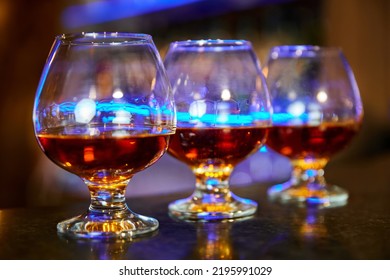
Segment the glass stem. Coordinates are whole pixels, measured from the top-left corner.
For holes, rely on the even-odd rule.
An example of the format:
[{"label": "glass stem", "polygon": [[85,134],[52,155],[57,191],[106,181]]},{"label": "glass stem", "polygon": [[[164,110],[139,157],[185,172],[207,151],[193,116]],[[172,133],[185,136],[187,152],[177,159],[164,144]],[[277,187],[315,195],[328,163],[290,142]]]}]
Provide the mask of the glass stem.
[{"label": "glass stem", "polygon": [[211,163],[206,163],[208,164],[203,164],[193,169],[194,173],[196,177],[196,187],[195,194],[198,198],[199,196],[211,201],[215,201],[230,196],[229,183],[229,178],[233,169],[232,165],[219,164]]},{"label": "glass stem", "polygon": [[91,203],[89,209],[90,212],[105,214],[109,214],[125,212],[129,210],[129,209],[126,203],[125,190],[127,186],[128,181],[112,185],[104,186],[88,185],[90,193],[91,199]]},{"label": "glass stem", "polygon": [[291,180],[293,185],[305,185],[309,188],[317,189],[326,187],[326,181],[324,175],[324,168],[326,164],[318,164],[318,161],[314,164],[305,164],[303,167],[302,164],[296,164],[295,165],[293,161],[293,167],[292,176]]}]

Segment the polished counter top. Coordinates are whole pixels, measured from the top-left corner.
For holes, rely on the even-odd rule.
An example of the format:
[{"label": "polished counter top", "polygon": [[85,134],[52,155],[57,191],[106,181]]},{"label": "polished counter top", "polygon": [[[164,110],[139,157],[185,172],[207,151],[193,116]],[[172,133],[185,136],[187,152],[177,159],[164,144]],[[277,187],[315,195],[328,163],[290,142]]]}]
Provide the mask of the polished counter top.
[{"label": "polished counter top", "polygon": [[175,220],[167,215],[167,204],[188,194],[176,194],[161,196],[134,198],[128,198],[128,204],[133,211],[158,218],[160,225],[159,230],[153,234],[130,242],[79,241],[65,239],[57,235],[56,224],[60,221],[83,212],[88,206],[88,200],[84,203],[74,203],[67,206],[0,210],[0,259],[73,259],[77,260],[86,259],[217,259],[321,259],[390,259],[390,155],[384,155],[375,158],[351,162],[329,164],[326,174],[327,180],[341,186],[349,191],[350,197],[347,205],[341,207],[328,209],[316,209],[298,208],[267,201],[266,191],[270,184],[261,184],[244,187],[234,188],[235,194],[253,199],[260,204],[255,216],[245,220],[223,223],[218,222],[206,223],[189,223]]}]

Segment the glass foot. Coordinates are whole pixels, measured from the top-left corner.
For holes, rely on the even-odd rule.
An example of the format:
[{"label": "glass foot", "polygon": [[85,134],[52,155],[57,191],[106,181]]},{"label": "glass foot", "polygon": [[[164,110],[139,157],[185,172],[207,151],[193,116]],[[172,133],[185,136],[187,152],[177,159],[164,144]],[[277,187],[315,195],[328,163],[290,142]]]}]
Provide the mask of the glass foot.
[{"label": "glass foot", "polygon": [[206,194],[196,191],[193,195],[185,199],[178,200],[173,202],[169,205],[169,213],[176,218],[183,220],[188,220],[207,221],[238,218],[253,215],[257,209],[257,203],[251,200],[238,197],[231,192],[223,195],[217,194]]},{"label": "glass foot", "polygon": [[337,207],[342,206],[347,204],[348,197],[348,193],[343,189],[337,186],[331,185],[317,185],[309,184],[293,185],[289,182],[286,183],[275,185],[271,187],[268,191],[268,197],[272,200],[278,201],[282,203],[288,203],[297,204],[301,206],[311,205],[315,205],[321,208],[326,208]]},{"label": "glass foot", "polygon": [[102,213],[89,210],[87,213],[75,217],[58,223],[57,228],[58,233],[71,238],[94,239],[131,239],[151,232],[157,230],[159,224],[157,220],[153,218],[140,215],[134,213],[129,210],[119,213]]}]

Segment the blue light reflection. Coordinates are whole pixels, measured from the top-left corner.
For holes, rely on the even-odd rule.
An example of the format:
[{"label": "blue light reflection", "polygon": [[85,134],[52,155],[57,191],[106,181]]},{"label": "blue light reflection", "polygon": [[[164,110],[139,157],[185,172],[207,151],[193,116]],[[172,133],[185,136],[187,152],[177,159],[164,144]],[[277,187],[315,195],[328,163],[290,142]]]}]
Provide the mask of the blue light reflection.
[{"label": "blue light reflection", "polygon": [[218,114],[203,114],[201,117],[191,116],[191,114],[186,112],[177,112],[177,119],[181,124],[181,126],[185,126],[187,122],[189,126],[193,126],[194,123],[203,123],[209,125],[229,125],[234,126],[255,124],[256,122],[260,122],[269,121],[271,117],[269,113],[265,112],[259,112],[249,115],[233,115],[235,114],[226,115],[222,118],[218,117]]},{"label": "blue light reflection", "polygon": [[299,121],[303,123],[307,123],[310,120],[309,115],[310,114],[304,113],[302,114],[298,117],[294,115],[287,113],[279,113],[275,114],[275,112],[272,116],[272,120],[273,124],[286,124],[286,123]]},{"label": "blue light reflection", "polygon": [[113,21],[130,17],[134,17],[163,10],[171,9],[177,7],[201,1],[203,0],[141,0],[143,1],[135,0],[112,0],[110,1],[96,1],[80,5],[74,5],[65,9],[62,15],[62,23],[67,28],[77,28],[90,25]]},{"label": "blue light reflection", "polygon": [[[175,113],[167,108],[160,108],[159,110],[154,109],[146,105],[136,105],[129,103],[125,103],[103,102],[96,102],[96,111],[101,112],[109,112],[109,113],[121,110],[126,111],[132,114],[147,116],[153,113],[157,114],[158,112],[161,113],[161,109],[163,114],[171,115]],[[59,105],[59,111],[66,114],[69,113],[74,113],[77,103],[73,102],[66,102]]]}]

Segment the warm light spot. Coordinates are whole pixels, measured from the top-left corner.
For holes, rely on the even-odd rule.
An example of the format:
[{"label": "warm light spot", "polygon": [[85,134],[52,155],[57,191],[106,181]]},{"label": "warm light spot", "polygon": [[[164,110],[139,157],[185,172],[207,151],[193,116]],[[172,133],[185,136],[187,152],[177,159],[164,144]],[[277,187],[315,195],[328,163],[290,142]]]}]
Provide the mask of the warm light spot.
[{"label": "warm light spot", "polygon": [[94,148],[92,147],[85,147],[84,150],[84,160],[85,162],[89,162],[94,161],[95,158],[94,153]]},{"label": "warm light spot", "polygon": [[195,149],[194,151],[190,151],[190,152],[186,154],[186,157],[189,159],[196,159],[197,155],[197,153]]},{"label": "warm light spot", "polygon": [[206,172],[203,174],[207,177],[212,178],[219,178],[223,176],[223,172],[221,171],[211,171],[210,172]]},{"label": "warm light spot", "polygon": [[116,222],[118,221],[106,222],[89,222],[85,225],[85,229],[89,232],[99,232],[97,231],[106,232],[119,232],[125,230],[134,230],[135,226],[132,222],[127,220],[123,220],[123,221]]},{"label": "warm light spot", "polygon": [[288,156],[289,155],[292,153],[292,149],[289,147],[283,147],[281,150],[281,154]]},{"label": "warm light spot", "polygon": [[328,98],[328,96],[326,92],[322,90],[318,92],[317,96],[317,100],[322,103],[326,102]]},{"label": "warm light spot", "polygon": [[202,98],[202,95],[198,92],[197,91],[193,93],[193,98],[194,100],[198,100]]},{"label": "warm light spot", "polygon": [[103,223],[103,227],[102,225],[103,229],[103,232],[111,232],[112,231],[111,226],[109,223]]},{"label": "warm light spot", "polygon": [[297,97],[297,93],[294,91],[292,90],[288,92],[287,96],[289,100],[295,100]]},{"label": "warm light spot", "polygon": [[[266,65],[264,68],[263,66],[262,72],[265,78],[266,76],[267,78],[268,72],[268,68]],[[257,83],[257,80],[256,81]]]},{"label": "warm light spot", "polygon": [[229,89],[223,89],[221,93],[221,99],[225,101],[230,100],[231,98],[231,93]]},{"label": "warm light spot", "polygon": [[124,95],[122,91],[118,88],[113,92],[113,98],[118,99],[122,98]]},{"label": "warm light spot", "polygon": [[66,161],[65,166],[70,167],[73,165],[69,162],[67,162]]},{"label": "warm light spot", "polygon": [[195,204],[190,206],[190,211],[202,213],[200,212],[227,212],[232,210],[234,208],[229,204],[218,204],[202,203],[204,204],[197,205]]},{"label": "warm light spot", "polygon": [[93,85],[92,85],[89,92],[89,99],[96,99],[97,94],[96,93],[96,87]]},{"label": "warm light spot", "polygon": [[156,78],[153,78],[151,84],[151,90],[152,92],[155,88],[156,82]]}]

